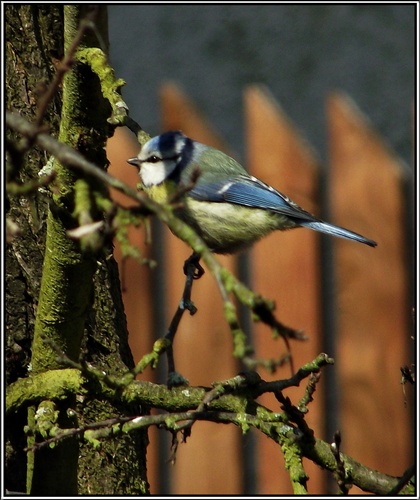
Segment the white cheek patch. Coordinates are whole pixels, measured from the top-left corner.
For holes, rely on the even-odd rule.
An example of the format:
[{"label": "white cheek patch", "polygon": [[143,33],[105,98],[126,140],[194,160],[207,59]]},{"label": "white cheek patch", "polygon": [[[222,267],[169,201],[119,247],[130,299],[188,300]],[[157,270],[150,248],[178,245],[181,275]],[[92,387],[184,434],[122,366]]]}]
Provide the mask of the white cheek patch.
[{"label": "white cheek patch", "polygon": [[141,164],[140,173],[141,178],[144,186],[148,187],[160,184],[165,181],[168,176],[172,173],[176,166],[176,164],[173,160],[171,161],[162,161],[154,163],[145,162]]}]

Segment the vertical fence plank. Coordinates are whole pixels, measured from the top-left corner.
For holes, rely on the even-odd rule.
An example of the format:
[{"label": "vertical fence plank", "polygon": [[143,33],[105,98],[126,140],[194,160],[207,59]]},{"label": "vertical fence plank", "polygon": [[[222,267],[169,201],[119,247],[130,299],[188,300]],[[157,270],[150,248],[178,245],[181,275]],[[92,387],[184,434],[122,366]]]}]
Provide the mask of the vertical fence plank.
[{"label": "vertical fence plank", "polygon": [[[219,292],[211,275],[207,272],[200,280],[194,282],[192,299],[199,311],[194,316],[184,315],[174,343],[175,358],[177,369],[195,385],[209,385],[214,381],[234,376],[237,372],[237,364],[232,357],[232,344],[228,327],[223,316],[222,303]],[[173,470],[173,494],[241,494],[240,431],[234,427],[201,422],[194,425],[187,444],[179,446],[176,463]],[[162,86],[160,91],[162,110],[163,130],[181,130],[187,135],[196,140],[223,150],[228,153],[226,146],[214,132],[193,104],[176,85],[169,83]],[[167,284],[168,302],[167,321],[175,310],[180,300],[184,284],[183,263],[192,251],[182,242],[168,232],[165,237],[167,254]],[[219,257],[222,264],[232,269],[234,261],[232,257]]]},{"label": "vertical fence plank", "polygon": [[401,164],[372,130],[367,120],[350,100],[342,94],[334,93],[328,97],[327,106],[331,167],[331,209],[337,223],[353,229],[377,241],[379,246],[374,250],[361,245],[349,245],[340,240],[336,241],[338,321],[337,366],[340,375],[343,451],[365,464],[389,474],[400,475],[413,461],[412,450],[413,436],[410,430],[410,412],[404,405],[400,368],[409,362],[408,352],[410,313],[408,299],[407,269],[405,262],[404,206],[401,185],[404,171]]},{"label": "vertical fence plank", "polygon": [[233,154],[221,137],[213,128],[197,107],[185,94],[178,84],[169,81],[161,85],[160,92],[162,123],[163,131],[176,130],[180,130],[193,139],[219,149],[232,156]]},{"label": "vertical fence plank", "polygon": [[[276,312],[278,319],[287,325],[304,331],[310,339],[305,342],[292,341],[292,351],[295,369],[314,358],[320,351],[321,341],[319,290],[319,237],[315,232],[305,229],[298,229],[270,235],[255,245],[252,251],[251,272],[254,290],[276,300]],[[249,87],[245,93],[246,125],[246,137],[249,172],[275,187],[309,211],[316,212],[318,174],[317,163],[314,153],[266,90],[261,87]],[[266,439],[259,437],[258,443],[259,475],[259,493],[264,494],[291,494],[290,480],[284,468],[284,462],[279,449]],[[285,350],[282,340],[272,341],[269,332],[261,325],[255,325],[255,343],[258,357],[270,358],[281,355]],[[320,382],[307,416],[308,423],[318,437],[322,434],[323,423],[322,404],[322,382]],[[319,493],[323,491],[324,475],[313,463],[304,463],[310,479],[308,486],[310,492]],[[288,390],[287,394],[296,404],[302,396],[304,387]],[[266,375],[266,379],[289,377],[291,368],[287,365],[272,376]],[[278,410],[271,398],[262,402]]]},{"label": "vertical fence plank", "polygon": [[[136,363],[145,353],[150,351],[154,340],[153,338],[150,312],[151,306],[150,289],[151,275],[149,267],[140,263],[133,258],[129,258],[123,263],[120,245],[116,240],[114,254],[119,266],[124,304],[127,320],[130,346]],[[139,150],[139,145],[133,134],[126,129],[117,128],[113,137],[109,139],[107,146],[107,153],[110,164],[108,172],[134,188],[139,181],[137,170],[126,163],[127,159],[137,155]],[[145,257],[149,256],[149,249],[145,244],[146,237],[144,227],[136,228],[130,226],[128,233],[130,241],[139,248]],[[123,194],[112,189],[111,194],[113,199],[122,205],[127,206],[133,205],[133,201],[129,199]],[[149,380],[152,375],[149,371],[146,376]]]}]

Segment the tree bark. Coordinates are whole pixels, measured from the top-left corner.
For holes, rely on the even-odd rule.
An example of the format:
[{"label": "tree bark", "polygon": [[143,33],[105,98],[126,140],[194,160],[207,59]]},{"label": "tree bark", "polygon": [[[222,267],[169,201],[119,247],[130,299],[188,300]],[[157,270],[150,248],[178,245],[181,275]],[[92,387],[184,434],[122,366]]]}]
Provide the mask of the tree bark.
[{"label": "tree bark", "polygon": [[[112,256],[111,244],[86,251],[80,241],[69,240],[65,231],[78,225],[77,204],[85,193],[88,199],[106,195],[101,187],[91,180],[77,176],[56,163],[54,167],[57,172],[56,189],[51,200],[37,190],[21,195],[7,195],[6,213],[11,235],[6,252],[6,365],[7,385],[22,377],[27,377],[60,367],[54,345],[60,347],[68,357],[77,361],[80,356],[108,373],[120,373],[133,366],[120,288],[117,266]],[[46,447],[25,457],[26,438],[23,427],[35,428],[35,415],[48,419],[47,425],[65,427],[81,426],[112,417],[140,414],[140,409],[74,396],[62,401],[45,401],[29,410],[29,421],[24,408],[7,422],[6,488],[41,495],[98,494],[141,494],[147,492],[146,465],[147,433],[139,432],[115,441],[106,441],[99,451],[73,438],[52,448]],[[87,7],[76,5],[11,5],[5,6],[6,36],[6,92],[7,108],[16,110],[31,121],[35,118],[41,100],[54,77],[56,63],[61,60],[76,34]],[[105,168],[107,163],[104,151],[105,140],[112,133],[106,120],[110,112],[110,106],[102,95],[98,79],[88,66],[76,61],[65,75],[63,84],[46,109],[43,124],[48,124],[53,135],[82,152],[92,161]],[[48,161],[43,151],[33,147],[23,156],[19,151],[15,135],[9,132],[6,143],[10,159],[6,174],[7,182],[21,185],[38,179],[38,172]],[[98,47],[104,41],[107,46],[106,7],[100,6],[95,23],[97,32],[88,29],[82,40],[83,47]],[[38,437],[29,435],[29,445]]]}]

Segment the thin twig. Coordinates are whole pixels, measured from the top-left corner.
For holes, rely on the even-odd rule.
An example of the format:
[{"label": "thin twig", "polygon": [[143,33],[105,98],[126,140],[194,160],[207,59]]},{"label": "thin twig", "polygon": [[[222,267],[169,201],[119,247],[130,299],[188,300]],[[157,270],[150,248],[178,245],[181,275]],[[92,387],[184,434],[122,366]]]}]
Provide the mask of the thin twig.
[{"label": "thin twig", "polygon": [[199,256],[195,253],[184,263],[184,269],[186,276],[185,284],[181,300],[173,317],[167,332],[164,338],[169,342],[166,350],[168,366],[168,378],[167,380],[169,388],[176,385],[183,385],[189,382],[176,372],[173,351],[173,342],[181,319],[186,310],[190,311],[190,315],[194,315],[197,311],[197,309],[191,300],[191,296],[193,281],[201,276],[203,271],[198,262]]},{"label": "thin twig", "polygon": [[85,18],[81,20],[78,30],[64,57],[57,67],[53,80],[50,84],[40,100],[38,104],[37,110],[34,122],[34,125],[38,130],[41,126],[48,106],[56,94],[66,72],[70,70],[74,62],[74,55],[86,32],[90,29],[95,29],[94,21],[97,15],[98,6],[91,6],[90,9]]},{"label": "thin twig", "polygon": [[334,434],[333,441],[330,446],[333,454],[336,460],[336,465],[337,463],[335,474],[334,473],[339,489],[339,493],[342,495],[347,495],[352,485],[346,476],[345,465],[342,459],[340,451],[341,441],[341,436],[340,431],[337,430]]},{"label": "thin twig", "polygon": [[58,357],[57,360],[61,365],[72,368],[78,369],[86,378],[100,381],[104,383],[109,387],[113,389],[119,389],[128,384],[126,382],[123,376],[123,382],[116,378],[110,376],[104,371],[97,368],[83,360],[79,362],[74,361],[70,358],[67,355],[56,342],[42,335],[42,340],[53,349],[54,349]]},{"label": "thin twig", "polygon": [[139,417],[131,416],[129,417],[120,417],[112,418],[98,422],[91,423],[77,428],[62,429],[54,436],[45,440],[40,442],[36,442],[30,447],[24,448],[25,452],[38,450],[50,444],[55,443],[64,439],[79,436],[84,433],[88,430],[96,430],[101,429],[119,424],[121,425]]},{"label": "thin twig", "polygon": [[[201,402],[193,412],[195,414],[204,412],[211,403],[222,396],[229,393],[230,394],[256,386],[261,383],[261,377],[255,372],[246,372],[248,373],[243,373],[229,379],[216,383],[212,389],[205,394]],[[186,441],[186,439],[191,433],[191,429],[196,419],[191,419],[182,423],[175,428],[176,431],[183,431],[183,440]]]},{"label": "thin twig", "polygon": [[16,195],[29,195],[36,192],[41,188],[50,185],[55,179],[57,173],[53,172],[51,174],[42,176],[39,180],[26,181],[24,184],[15,182],[10,182],[6,183],[6,189],[9,194]]},{"label": "thin twig", "polygon": [[306,387],[304,396],[302,397],[297,406],[299,410],[303,413],[308,413],[308,404],[313,401],[313,395],[316,389],[317,384],[320,379],[321,375],[320,373],[311,373]]},{"label": "thin twig", "polygon": [[274,358],[258,358],[246,357],[242,360],[246,367],[250,370],[254,370],[258,367],[262,367],[266,370],[271,374],[276,373],[277,369],[283,366],[290,361],[291,357],[291,352],[287,352],[276,359]]},{"label": "thin twig", "polygon": [[407,469],[401,477],[398,482],[387,494],[387,495],[391,496],[398,495],[404,487],[410,480],[414,476],[415,472],[415,465],[413,464]]},{"label": "thin twig", "polygon": [[293,376],[288,379],[267,382],[263,382],[258,388],[258,396],[266,392],[279,392],[289,387],[298,386],[302,380],[314,373],[318,373],[322,367],[330,364],[334,364],[334,360],[324,353],[321,353],[312,361],[302,366]]}]

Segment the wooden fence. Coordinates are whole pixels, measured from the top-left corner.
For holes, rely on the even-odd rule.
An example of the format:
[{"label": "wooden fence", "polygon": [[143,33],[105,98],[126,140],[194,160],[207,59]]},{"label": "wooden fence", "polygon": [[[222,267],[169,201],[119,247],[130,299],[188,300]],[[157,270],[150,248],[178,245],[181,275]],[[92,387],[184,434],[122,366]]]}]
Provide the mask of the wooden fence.
[{"label": "wooden fence", "polygon": [[[345,94],[331,93],[326,102],[329,152],[329,220],[363,234],[379,242],[376,249],[339,239],[322,238],[313,231],[302,229],[272,234],[254,246],[248,256],[248,272],[253,290],[276,301],[277,317],[287,325],[304,330],[310,340],[292,345],[295,366],[299,367],[324,351],[335,358],[335,366],[325,368],[306,420],[318,437],[330,440],[335,429],[340,429],[343,440],[342,451],[368,466],[393,475],[401,475],[413,461],[413,426],[410,387],[402,390],[400,367],[412,363],[412,227],[408,223],[412,207],[406,186],[411,182],[407,169],[372,129],[368,121]],[[168,464],[170,442],[163,431],[151,430],[148,465],[152,493],[195,494],[291,494],[291,488],[280,449],[264,436],[254,432],[244,439],[237,427],[197,422],[187,443],[179,446],[175,465]],[[251,86],[244,92],[246,165],[250,172],[277,188],[309,211],[320,214],[320,202],[325,172],[314,151],[264,88]],[[182,266],[191,251],[165,228],[153,230],[155,247],[145,245],[144,230],[132,230],[131,239],[149,256],[158,256],[158,266],[153,271],[131,259],[122,264],[118,248],[115,253],[124,279],[124,299],[132,349],[136,361],[151,348],[155,336],[162,336],[179,301],[184,281]],[[193,298],[199,312],[194,316],[184,316],[175,343],[176,368],[195,385],[206,385],[235,375],[239,368],[231,354],[232,344],[228,327],[223,318],[220,295],[210,274],[206,273],[202,279],[194,283]],[[162,130],[180,129],[189,136],[234,155],[175,84],[166,84],[161,88]],[[120,130],[109,144],[110,172],[134,185],[138,182],[135,172],[125,163],[126,159],[137,154],[139,148],[129,133]],[[252,335],[257,357],[273,358],[284,353],[284,343],[273,340],[265,325],[252,324]],[[308,486],[310,494],[320,494],[328,492],[328,473],[305,461],[310,480]],[[243,260],[239,269],[237,257],[221,257],[221,262],[243,276]],[[288,377],[291,369],[287,366],[273,375],[260,371],[264,379]],[[302,396],[302,387],[286,391],[294,403]],[[274,410],[278,408],[272,397],[262,397],[261,402]],[[156,381],[156,374],[148,370],[143,377]],[[356,487],[350,494],[361,493]]]}]

